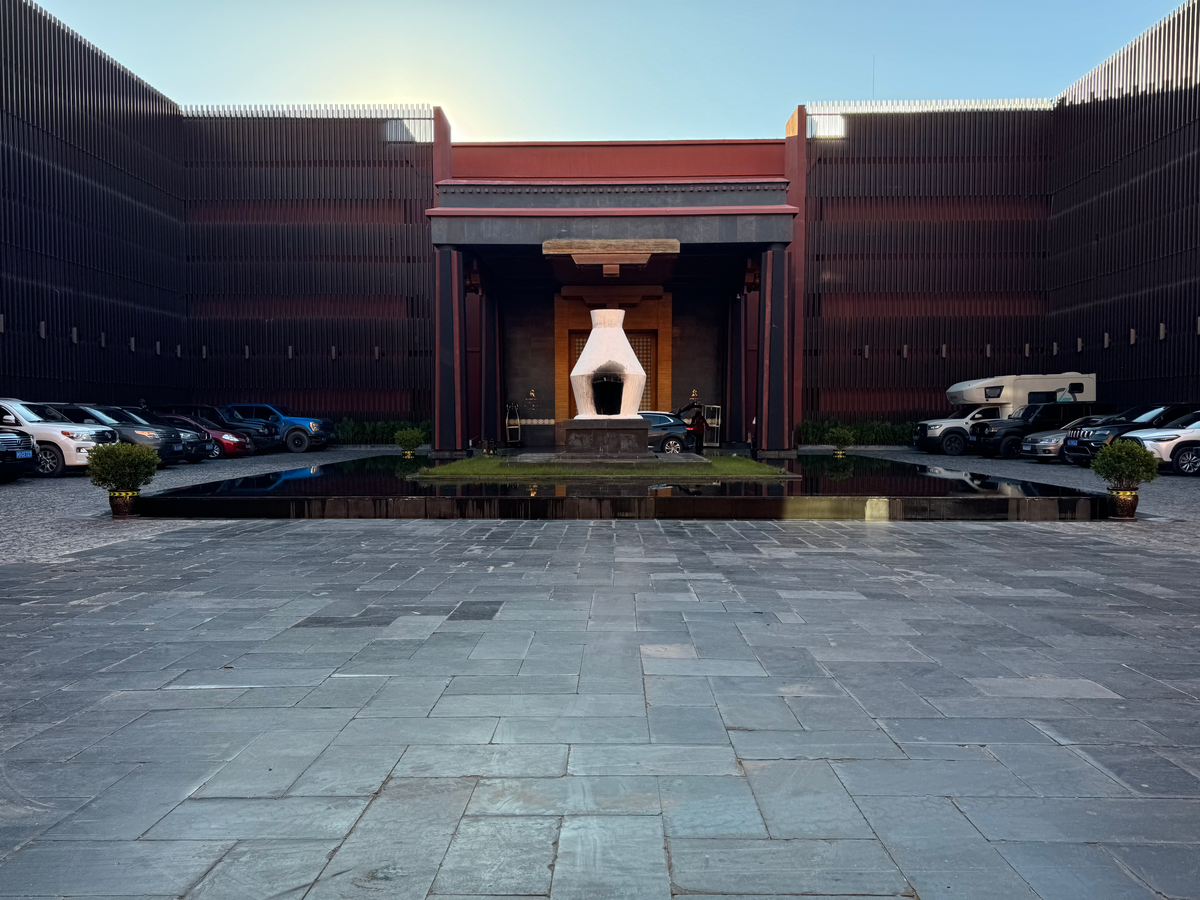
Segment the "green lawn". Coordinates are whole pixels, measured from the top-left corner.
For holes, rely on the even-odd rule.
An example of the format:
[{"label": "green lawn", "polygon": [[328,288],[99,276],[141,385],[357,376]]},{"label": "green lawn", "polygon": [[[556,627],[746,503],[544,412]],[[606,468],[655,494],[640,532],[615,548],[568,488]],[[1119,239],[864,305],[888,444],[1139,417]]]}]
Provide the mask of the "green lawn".
[{"label": "green lawn", "polygon": [[464,481],[523,481],[553,479],[665,479],[673,481],[692,481],[778,479],[784,476],[783,470],[742,457],[722,456],[713,458],[709,465],[666,464],[647,464],[641,465],[619,464],[524,463],[514,462],[508,457],[477,456],[436,467],[421,469],[418,477],[422,479]]}]

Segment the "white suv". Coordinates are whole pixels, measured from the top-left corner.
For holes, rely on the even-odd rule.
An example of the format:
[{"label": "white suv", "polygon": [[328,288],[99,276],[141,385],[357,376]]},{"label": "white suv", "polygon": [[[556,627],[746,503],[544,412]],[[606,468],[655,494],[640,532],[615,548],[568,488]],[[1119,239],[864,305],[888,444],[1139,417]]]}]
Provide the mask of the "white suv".
[{"label": "white suv", "polygon": [[115,442],[118,438],[112,429],[96,426],[74,424],[49,406],[12,399],[0,399],[0,424],[19,427],[28,432],[37,444],[36,471],[38,475],[49,477],[60,476],[69,467],[86,467],[90,450],[98,444]]},{"label": "white suv", "polygon": [[1131,440],[1143,446],[1162,462],[1171,464],[1176,474],[1185,475],[1200,475],[1200,411],[1187,414],[1160,428],[1138,430],[1126,433],[1121,439]]}]

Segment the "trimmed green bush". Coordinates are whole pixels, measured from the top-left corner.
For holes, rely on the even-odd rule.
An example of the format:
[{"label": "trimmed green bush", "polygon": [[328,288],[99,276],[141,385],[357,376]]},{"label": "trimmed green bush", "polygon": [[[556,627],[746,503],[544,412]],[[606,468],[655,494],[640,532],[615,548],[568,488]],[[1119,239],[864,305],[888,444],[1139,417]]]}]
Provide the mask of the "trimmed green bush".
[{"label": "trimmed green bush", "polygon": [[160,461],[158,453],[152,448],[141,445],[124,443],[101,444],[92,449],[89,454],[88,470],[92,483],[111,492],[126,492],[139,491],[141,487],[150,483],[157,471]]},{"label": "trimmed green bush", "polygon": [[826,441],[831,444],[839,451],[843,451],[848,447],[855,444],[855,433],[849,428],[842,425],[829,429],[826,435]]},{"label": "trimmed green bush", "polygon": [[797,444],[802,445],[835,443],[829,438],[829,433],[832,429],[842,427],[848,428],[854,435],[853,444],[862,446],[869,445],[910,445],[916,422],[907,422],[898,424],[881,421],[850,423],[842,423],[835,419],[826,421],[806,420],[797,425],[795,436]]},{"label": "trimmed green bush", "polygon": [[1109,485],[1109,489],[1117,491],[1136,491],[1141,483],[1151,482],[1158,477],[1159,460],[1144,447],[1132,441],[1117,438],[1098,451],[1092,463],[1092,471]]},{"label": "trimmed green bush", "polygon": [[423,428],[415,427],[405,427],[397,430],[394,434],[394,442],[408,452],[412,451],[426,441],[426,433]]},{"label": "trimmed green bush", "polygon": [[408,421],[387,420],[375,421],[362,421],[345,418],[337,426],[337,441],[342,444],[394,444],[397,431],[408,428],[418,428],[427,434],[431,431],[431,423],[426,422],[416,423]]}]

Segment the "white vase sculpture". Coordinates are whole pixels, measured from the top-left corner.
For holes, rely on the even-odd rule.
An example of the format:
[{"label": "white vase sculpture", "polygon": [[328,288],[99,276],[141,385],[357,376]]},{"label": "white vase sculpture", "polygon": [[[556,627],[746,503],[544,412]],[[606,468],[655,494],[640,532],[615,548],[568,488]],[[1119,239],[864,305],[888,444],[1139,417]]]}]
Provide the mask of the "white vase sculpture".
[{"label": "white vase sculpture", "polygon": [[619,309],[596,309],[591,311],[592,329],[580,357],[569,375],[578,410],[577,419],[637,418],[647,377],[623,330],[624,311]]}]

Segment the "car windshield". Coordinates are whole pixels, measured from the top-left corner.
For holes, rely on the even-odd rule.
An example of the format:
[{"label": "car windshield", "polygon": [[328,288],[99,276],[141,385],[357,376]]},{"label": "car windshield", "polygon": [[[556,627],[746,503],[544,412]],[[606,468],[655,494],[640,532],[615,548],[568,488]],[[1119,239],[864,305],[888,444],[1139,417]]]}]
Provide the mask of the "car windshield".
[{"label": "car windshield", "polygon": [[70,422],[67,418],[53,408],[39,404],[28,404],[14,403],[10,404],[20,416],[30,423],[53,422]]},{"label": "car windshield", "polygon": [[139,410],[136,412],[130,412],[131,415],[145,424],[170,427],[178,427],[173,423],[169,422],[163,418],[147,410]]},{"label": "car windshield", "polygon": [[1104,421],[1108,417],[1100,416],[1083,416],[1063,426],[1063,430],[1092,426],[1096,425]]},{"label": "car windshield", "polygon": [[222,427],[205,418],[199,416],[195,416],[191,418],[195,424],[205,429],[220,430]]},{"label": "car windshield", "polygon": [[244,421],[244,418],[238,410],[228,406],[227,411],[231,419],[235,419],[240,421]]},{"label": "car windshield", "polygon": [[1108,424],[1116,425],[1148,422],[1163,411],[1168,407],[1162,406],[1147,407],[1143,406],[1129,409],[1113,417]]},{"label": "car windshield", "polygon": [[1029,405],[1021,407],[1014,411],[1010,418],[1014,419],[1027,420],[1032,419],[1038,408],[1037,406]]},{"label": "car windshield", "polygon": [[982,404],[970,404],[961,406],[953,406],[944,418],[951,419],[964,419],[983,406]]},{"label": "car windshield", "polygon": [[278,415],[287,417],[291,415],[290,411],[285,406],[275,405],[269,408],[274,410]]},{"label": "car windshield", "polygon": [[1170,428],[1188,428],[1200,425],[1200,411],[1196,411],[1185,415],[1164,426]]},{"label": "car windshield", "polygon": [[106,424],[130,424],[135,425],[146,424],[125,411],[118,408],[112,407],[99,408],[95,407],[81,407],[92,414]]}]

